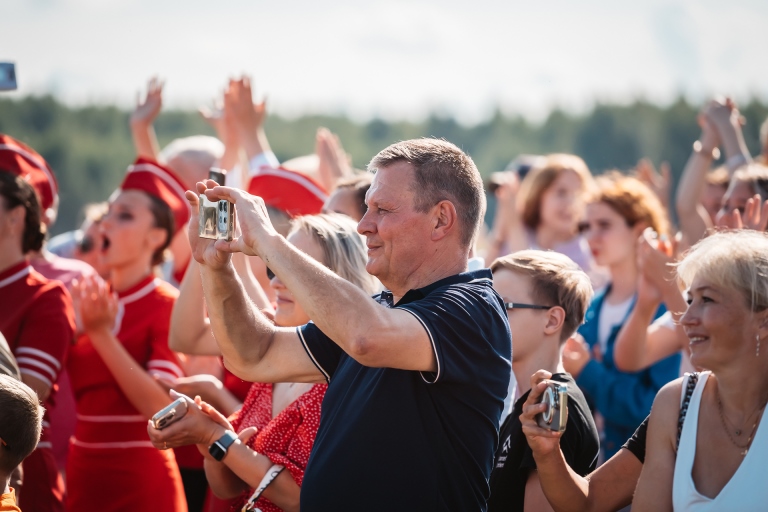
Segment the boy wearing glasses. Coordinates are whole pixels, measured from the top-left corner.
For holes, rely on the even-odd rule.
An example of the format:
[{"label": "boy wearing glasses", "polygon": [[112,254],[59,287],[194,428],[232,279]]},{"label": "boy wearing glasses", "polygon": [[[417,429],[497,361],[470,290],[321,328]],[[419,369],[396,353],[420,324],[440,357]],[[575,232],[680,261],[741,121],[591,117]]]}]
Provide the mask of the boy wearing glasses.
[{"label": "boy wearing glasses", "polygon": [[7,511],[20,511],[16,504],[16,498],[14,488],[9,485],[12,473],[35,448],[40,437],[42,426],[43,409],[39,404],[37,394],[28,386],[10,376],[0,374],[0,409],[2,416],[0,423],[0,485],[3,489],[0,493],[0,512]]},{"label": "boy wearing glasses", "polygon": [[543,511],[552,510],[541,489],[532,453],[526,441],[519,418],[530,390],[531,375],[541,368],[554,374],[551,379],[568,386],[568,415],[566,429],[561,438],[561,446],[567,462],[574,471],[583,476],[595,469],[599,450],[598,434],[587,402],[570,374],[565,372],[562,362],[562,350],[565,342],[582,323],[593,293],[589,278],[571,259],[559,253],[549,251],[525,250],[495,260],[491,266],[495,289],[504,300],[514,344],[513,371],[523,394],[515,403],[513,410],[501,426],[498,446],[489,483],[491,491],[487,511],[530,510]]}]

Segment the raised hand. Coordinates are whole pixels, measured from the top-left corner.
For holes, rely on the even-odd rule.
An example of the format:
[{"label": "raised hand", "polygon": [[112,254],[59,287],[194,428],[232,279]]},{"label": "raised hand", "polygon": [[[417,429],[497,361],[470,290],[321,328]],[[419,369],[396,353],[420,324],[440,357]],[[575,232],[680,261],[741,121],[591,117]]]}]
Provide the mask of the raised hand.
[{"label": "raised hand", "polygon": [[562,433],[540,427],[537,422],[537,416],[546,410],[546,404],[540,403],[541,397],[547,386],[545,380],[553,377],[550,372],[543,370],[538,370],[531,378],[531,389],[527,399],[522,408],[522,413],[519,418],[522,425],[522,430],[532,451],[535,456],[545,456],[559,449],[560,438]]},{"label": "raised hand", "polygon": [[721,217],[717,225],[718,228],[733,229],[749,229],[759,231],[765,231],[768,226],[768,200],[762,203],[760,195],[756,194],[753,197],[747,200],[743,216],[738,209],[734,209]]},{"label": "raised hand", "polygon": [[131,124],[151,125],[161,110],[162,106],[162,95],[164,82],[153,76],[148,83],[146,95],[142,98],[141,92],[137,93],[137,99],[136,106],[130,117]]},{"label": "raised hand", "polygon": [[75,280],[72,284],[72,290],[73,302],[82,323],[83,332],[90,333],[106,331],[110,333],[115,324],[118,308],[117,296],[110,289],[108,284],[98,276],[88,276],[81,281]]},{"label": "raised hand", "polygon": [[675,282],[675,271],[673,265],[676,261],[678,253],[678,239],[657,238],[657,234],[651,228],[647,228],[638,239],[636,251],[639,269],[641,273],[641,279],[646,281],[655,288],[659,293],[668,286],[673,286]]},{"label": "raised hand", "polygon": [[199,194],[203,193],[207,190],[216,186],[215,182],[210,179],[205,182],[198,182],[196,186],[197,190],[197,194],[192,191],[186,191],[185,195],[191,206],[192,215],[188,224],[188,236],[190,244],[192,256],[198,263],[213,269],[222,269],[227,266],[231,258],[230,254],[216,249],[214,240],[199,237],[199,224],[198,220],[199,202]]},{"label": "raised hand", "polygon": [[650,159],[644,158],[637,163],[636,170],[638,179],[647,185],[656,195],[660,200],[663,206],[667,208],[669,204],[672,183],[670,166],[668,162],[662,162],[658,171],[656,169]]}]

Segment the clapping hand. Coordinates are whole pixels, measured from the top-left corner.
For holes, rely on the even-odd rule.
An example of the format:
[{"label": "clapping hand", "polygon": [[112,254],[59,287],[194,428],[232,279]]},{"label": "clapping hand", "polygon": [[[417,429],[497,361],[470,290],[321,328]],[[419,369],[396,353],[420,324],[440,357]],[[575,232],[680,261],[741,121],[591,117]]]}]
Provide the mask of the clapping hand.
[{"label": "clapping hand", "polygon": [[137,93],[137,99],[136,106],[130,117],[130,123],[133,125],[151,125],[161,110],[162,106],[162,95],[164,83],[156,77],[152,77],[148,83],[146,95],[142,98],[141,92]]},{"label": "clapping hand", "polygon": [[[104,331],[111,332],[115,324],[118,308],[118,302],[116,294],[111,291],[109,286],[104,280],[97,276],[89,276],[79,280],[74,280],[72,284],[72,291],[73,303],[82,324],[83,332],[90,333]],[[92,340],[100,339],[95,336]]]},{"label": "clapping hand", "polygon": [[739,209],[734,209],[730,212],[724,215],[718,220],[717,227],[721,228],[738,230],[741,229],[749,229],[759,231],[765,231],[768,226],[768,200],[762,203],[760,195],[756,194],[746,202],[743,217]]},{"label": "clapping hand", "polygon": [[658,171],[656,169],[650,159],[644,158],[639,161],[636,167],[637,178],[648,186],[655,194],[659,199],[664,207],[668,207],[671,191],[671,172],[669,162],[662,162]]}]

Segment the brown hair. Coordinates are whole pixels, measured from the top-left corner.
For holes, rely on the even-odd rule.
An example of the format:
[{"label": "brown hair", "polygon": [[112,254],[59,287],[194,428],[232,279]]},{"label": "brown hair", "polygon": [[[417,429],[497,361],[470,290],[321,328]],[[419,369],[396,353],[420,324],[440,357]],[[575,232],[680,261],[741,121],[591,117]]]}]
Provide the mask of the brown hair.
[{"label": "brown hair", "polygon": [[31,388],[19,381],[6,375],[0,375],[0,410],[3,416],[0,422],[0,437],[4,442],[0,447],[0,470],[8,474],[23,461],[36,447],[40,437],[42,426],[43,409],[40,405],[36,394]]},{"label": "brown hair", "polygon": [[617,171],[613,171],[597,177],[597,190],[590,198],[589,203],[604,203],[624,218],[628,226],[632,227],[639,223],[644,223],[653,229],[660,235],[669,234],[669,225],[665,209],[656,195],[652,190],[637,178],[624,175]]},{"label": "brown hair", "polygon": [[0,195],[5,199],[5,210],[9,211],[19,206],[23,206],[25,210],[24,232],[22,238],[22,253],[26,254],[31,251],[39,251],[42,247],[45,238],[46,230],[45,225],[42,223],[40,201],[33,187],[22,178],[8,171],[0,170]]},{"label": "brown hair", "polygon": [[485,197],[482,181],[478,170],[471,158],[455,145],[443,140],[431,138],[424,138],[398,142],[391,145],[377,154],[368,165],[368,170],[375,173],[377,169],[389,166],[399,162],[406,162],[414,167],[414,175],[415,209],[420,212],[426,212],[441,201],[447,200],[454,204],[459,218],[461,243],[466,247],[470,246],[485,211]]},{"label": "brown hair", "polygon": [[593,295],[593,290],[589,277],[578,265],[565,255],[554,251],[524,250],[496,259],[489,268],[493,273],[505,269],[528,277],[531,281],[531,288],[532,299],[540,304],[548,306],[559,306],[566,312],[561,334],[561,343],[572,336],[584,321],[585,314]]},{"label": "brown hair", "polygon": [[354,193],[355,201],[360,213],[361,218],[367,210],[367,206],[365,201],[367,193],[371,185],[372,179],[372,175],[369,173],[360,173],[347,178],[342,178],[336,183],[335,190],[342,189],[351,189]]},{"label": "brown hair", "polygon": [[709,171],[706,175],[706,184],[721,187],[724,189],[727,189],[729,184],[730,178],[727,168],[725,166],[721,166],[716,168]]},{"label": "brown hair", "polygon": [[164,244],[153,253],[151,263],[153,266],[162,264],[165,259],[165,250],[169,247],[174,235],[175,229],[175,220],[171,208],[162,200],[150,194],[146,194],[150,199],[150,211],[152,214],[155,222],[155,226],[166,231],[167,236]]},{"label": "brown hair", "polygon": [[535,230],[541,222],[540,208],[542,197],[548,188],[565,172],[569,170],[575,172],[581,180],[582,187],[581,191],[585,193],[590,191],[593,187],[593,178],[586,164],[580,157],[569,154],[551,154],[546,157],[541,167],[531,169],[521,183],[518,196],[521,209],[521,218],[523,223],[528,229]]}]

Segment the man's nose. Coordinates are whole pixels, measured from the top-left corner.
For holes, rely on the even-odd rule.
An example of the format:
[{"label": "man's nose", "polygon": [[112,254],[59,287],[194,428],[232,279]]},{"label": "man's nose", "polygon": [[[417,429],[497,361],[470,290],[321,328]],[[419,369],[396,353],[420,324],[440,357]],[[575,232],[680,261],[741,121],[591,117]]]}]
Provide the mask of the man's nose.
[{"label": "man's nose", "polygon": [[370,217],[370,210],[367,210],[359,222],[357,226],[357,231],[359,234],[364,236],[371,233],[375,233],[376,227],[375,223]]}]

